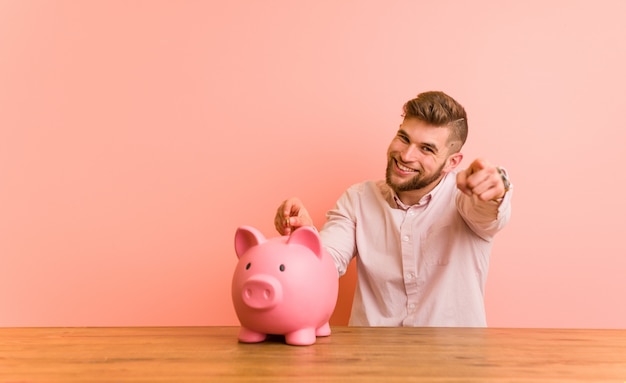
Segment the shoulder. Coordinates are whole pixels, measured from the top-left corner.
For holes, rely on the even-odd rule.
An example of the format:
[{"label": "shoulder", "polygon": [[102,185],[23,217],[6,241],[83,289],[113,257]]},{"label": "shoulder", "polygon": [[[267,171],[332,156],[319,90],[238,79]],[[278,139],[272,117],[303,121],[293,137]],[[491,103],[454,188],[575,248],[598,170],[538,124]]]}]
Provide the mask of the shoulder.
[{"label": "shoulder", "polygon": [[385,181],[378,181],[368,180],[351,185],[346,191],[346,193],[355,194],[359,194],[370,193],[378,191],[381,189],[381,186],[386,186]]},{"label": "shoulder", "polygon": [[368,203],[375,201],[393,199],[393,192],[385,182],[384,180],[379,181],[373,180],[369,180],[354,184],[347,188],[340,199],[352,201],[353,203],[357,201]]}]

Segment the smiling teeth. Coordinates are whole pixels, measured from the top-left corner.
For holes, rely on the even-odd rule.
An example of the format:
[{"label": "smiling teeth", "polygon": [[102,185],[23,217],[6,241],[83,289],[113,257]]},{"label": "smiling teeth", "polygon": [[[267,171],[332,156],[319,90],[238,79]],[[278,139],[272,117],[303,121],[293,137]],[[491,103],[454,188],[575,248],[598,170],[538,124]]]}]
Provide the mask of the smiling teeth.
[{"label": "smiling teeth", "polygon": [[402,165],[399,163],[397,163],[398,168],[403,171],[408,172],[418,172],[415,170]]}]

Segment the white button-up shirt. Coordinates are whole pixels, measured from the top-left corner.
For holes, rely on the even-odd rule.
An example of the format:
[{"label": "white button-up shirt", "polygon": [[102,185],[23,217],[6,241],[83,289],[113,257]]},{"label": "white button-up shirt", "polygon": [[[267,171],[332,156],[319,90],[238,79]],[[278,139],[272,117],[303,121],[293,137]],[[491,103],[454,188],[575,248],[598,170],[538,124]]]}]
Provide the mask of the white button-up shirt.
[{"label": "white button-up shirt", "polygon": [[415,205],[405,206],[384,181],[370,181],[353,185],[339,198],[335,207],[327,213],[327,221],[320,232],[322,242],[335,261],[340,275],[344,274],[352,258],[356,256],[357,282],[350,320],[350,326],[445,326],[485,327],[484,292],[493,237],[509,220],[511,208],[510,202],[512,190],[508,191],[501,203],[493,201],[485,202],[461,193],[456,187],[456,173],[446,175],[438,185]]}]

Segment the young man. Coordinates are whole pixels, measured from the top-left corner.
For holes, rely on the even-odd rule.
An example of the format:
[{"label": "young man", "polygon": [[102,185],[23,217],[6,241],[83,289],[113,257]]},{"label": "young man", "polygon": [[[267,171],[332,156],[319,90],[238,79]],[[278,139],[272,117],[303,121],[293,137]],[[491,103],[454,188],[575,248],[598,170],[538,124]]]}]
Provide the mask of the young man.
[{"label": "young man", "polygon": [[[403,120],[387,151],[386,181],[368,181],[351,186],[338,200],[335,207],[327,213],[327,221],[320,232],[322,244],[334,259],[340,275],[344,274],[352,258],[357,257],[357,283],[350,320],[351,326],[450,326],[485,327],[484,291],[493,239],[509,220],[511,209],[511,186],[505,171],[483,159],[475,159],[465,170],[456,170],[463,157],[461,150],[467,137],[467,116],[463,107],[443,92],[424,92],[403,106]],[[286,235],[300,226],[314,224],[299,198],[291,198],[280,204],[275,217],[275,226],[280,233]]]}]

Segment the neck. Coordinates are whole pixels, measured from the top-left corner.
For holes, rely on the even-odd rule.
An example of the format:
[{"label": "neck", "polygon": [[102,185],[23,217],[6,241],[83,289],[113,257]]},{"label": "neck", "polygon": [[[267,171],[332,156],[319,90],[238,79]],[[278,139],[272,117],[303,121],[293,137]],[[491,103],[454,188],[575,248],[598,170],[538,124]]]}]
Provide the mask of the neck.
[{"label": "neck", "polygon": [[409,206],[413,205],[418,204],[423,197],[429,193],[440,183],[444,177],[443,175],[431,183],[421,188],[405,191],[396,191],[397,196],[405,205]]},{"label": "neck", "polygon": [[399,192],[396,193],[398,197],[405,205],[409,206],[418,204],[419,202],[430,190],[424,192],[424,188],[419,190]]}]

